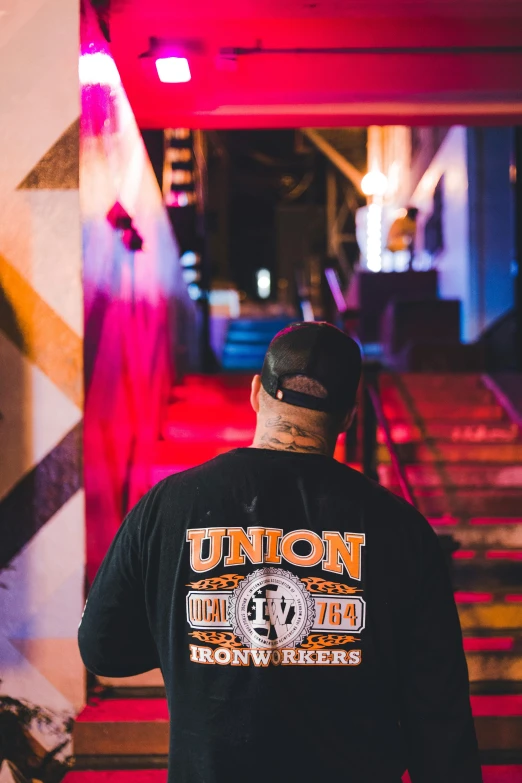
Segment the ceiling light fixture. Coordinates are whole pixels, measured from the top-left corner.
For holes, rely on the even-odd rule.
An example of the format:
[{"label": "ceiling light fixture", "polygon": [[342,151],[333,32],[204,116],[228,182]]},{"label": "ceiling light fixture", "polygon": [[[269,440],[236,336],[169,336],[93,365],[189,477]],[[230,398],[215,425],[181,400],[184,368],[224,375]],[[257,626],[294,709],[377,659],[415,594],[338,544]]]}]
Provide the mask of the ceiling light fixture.
[{"label": "ceiling light fixture", "polygon": [[139,55],[140,60],[149,61],[153,59],[159,79],[163,83],[186,83],[191,81],[192,76],[188,58],[206,53],[205,48],[201,42],[196,40],[177,39],[150,37],[148,50]]},{"label": "ceiling light fixture", "polygon": [[166,83],[185,83],[191,81],[191,74],[188,60],[184,57],[178,57],[172,56],[158,58],[155,62],[158,75],[161,82]]}]

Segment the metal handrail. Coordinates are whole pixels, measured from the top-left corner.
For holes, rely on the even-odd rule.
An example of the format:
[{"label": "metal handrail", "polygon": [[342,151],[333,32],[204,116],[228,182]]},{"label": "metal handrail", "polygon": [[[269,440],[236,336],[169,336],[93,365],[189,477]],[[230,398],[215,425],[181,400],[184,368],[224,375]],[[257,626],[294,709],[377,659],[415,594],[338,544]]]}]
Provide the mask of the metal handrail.
[{"label": "metal handrail", "polygon": [[522,415],[516,408],[507,395],[490,375],[485,373],[481,375],[481,380],[485,387],[491,391],[500,407],[502,408],[510,420],[519,427],[522,432]]},{"label": "metal handrail", "polygon": [[387,448],[390,454],[391,462],[396,473],[403,496],[412,505],[416,505],[411,487],[400,461],[395,444],[393,441],[390,429],[383,410],[378,392],[376,388],[373,384],[367,384],[367,390],[370,398],[379,424],[383,431]]}]

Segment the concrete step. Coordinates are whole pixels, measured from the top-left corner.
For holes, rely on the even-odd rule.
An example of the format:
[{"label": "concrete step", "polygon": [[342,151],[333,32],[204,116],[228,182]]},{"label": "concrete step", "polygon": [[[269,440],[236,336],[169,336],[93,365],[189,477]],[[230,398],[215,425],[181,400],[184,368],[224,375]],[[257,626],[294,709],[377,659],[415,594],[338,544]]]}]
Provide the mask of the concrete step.
[{"label": "concrete step", "polygon": [[[63,783],[167,783],[167,769],[141,769],[119,770],[96,770],[72,771],[63,778]],[[488,765],[482,765],[483,783],[522,783],[522,765]],[[402,783],[410,783],[410,777],[406,772]]]},{"label": "concrete step", "polygon": [[508,685],[514,682],[522,680],[522,654],[517,655],[499,652],[468,652],[466,654],[470,684],[471,683],[480,687],[480,683],[494,682],[498,684],[503,682]]},{"label": "concrete step", "polygon": [[[444,486],[461,487],[522,488],[522,464],[497,464],[490,465],[482,463],[471,464],[473,463],[457,464],[451,463],[445,464],[442,468],[436,464],[423,463],[423,464],[404,465],[405,473],[412,487],[437,487]],[[387,486],[396,482],[395,472],[391,464],[384,464],[379,466],[378,470],[380,482]]]},{"label": "concrete step", "polygon": [[[427,463],[433,463],[443,465],[450,463],[473,464],[482,463],[488,465],[497,464],[507,466],[520,463],[522,452],[522,443],[500,444],[453,443],[440,441],[434,442],[429,440],[421,443],[396,443],[395,447],[402,465],[409,465]],[[383,444],[378,444],[376,454],[378,464],[389,464],[391,460],[387,446]]]},{"label": "concrete step", "polygon": [[[460,422],[477,421],[481,422],[506,421],[506,417],[502,408],[497,404],[470,406],[455,400],[452,406],[451,402],[443,403],[421,403],[416,396],[415,406],[419,415],[426,421],[439,420],[445,420],[449,422]],[[404,401],[400,400],[388,402],[384,394],[382,401],[383,410],[387,419],[392,422],[396,420],[411,420],[411,411]]]},{"label": "concrete step", "polygon": [[107,688],[137,688],[141,689],[148,688],[161,688],[165,686],[160,668],[136,676],[119,678],[97,677],[97,682]]},{"label": "concrete step", "polygon": [[415,408],[419,410],[420,405],[443,405],[450,406],[456,402],[460,404],[467,404],[471,406],[498,405],[496,398],[490,390],[483,386],[475,386],[463,389],[452,386],[433,386],[428,383],[424,386],[408,387],[405,383],[406,391],[404,395],[401,386],[384,386],[380,384],[382,399],[388,403],[392,404],[396,402],[400,403],[404,402],[408,403],[409,397],[413,399]]},{"label": "concrete step", "polygon": [[237,330],[229,330],[227,337],[227,344],[236,343],[236,344],[263,345],[266,350],[272,338],[272,332],[268,333],[267,331],[253,329],[248,331],[235,329]]},{"label": "concrete step", "polygon": [[[522,464],[522,442],[512,443],[483,444],[479,443],[453,443],[441,441],[429,441],[421,443],[406,443],[396,444],[397,451],[402,464],[412,464],[425,462],[452,463],[481,463]],[[378,446],[378,462],[387,462],[387,450]]]},{"label": "concrete step", "polygon": [[453,558],[452,578],[455,590],[462,591],[475,590],[479,585],[481,590],[490,591],[495,591],[503,588],[511,593],[522,592],[522,561],[519,557],[511,559],[501,557],[489,558],[486,553],[474,550],[459,550],[457,556]]},{"label": "concrete step", "polygon": [[[434,440],[441,440],[456,443],[480,443],[484,444],[513,443],[522,440],[518,426],[508,420],[490,421],[483,422],[470,420],[464,421],[433,420],[426,422],[422,433],[420,428],[407,419],[401,420],[393,420],[390,425],[390,431],[393,442],[397,444],[422,441],[427,437]],[[384,432],[378,427],[378,442],[384,443]]]},{"label": "concrete step", "polygon": [[288,319],[248,319],[239,319],[231,320],[228,327],[229,333],[244,332],[262,332],[269,335],[274,335],[278,332],[283,329],[292,322]]},{"label": "concrete step", "polygon": [[460,600],[457,606],[462,629],[466,632],[474,632],[480,630],[487,632],[495,630],[503,633],[508,630],[514,632],[519,630],[522,626],[522,602],[501,601],[493,599],[493,594],[485,592],[476,592],[474,600],[470,600],[472,593],[470,592],[465,600]]},{"label": "concrete step", "polygon": [[444,489],[430,488],[415,488],[414,493],[416,504],[421,512],[428,517],[437,517],[449,513],[460,518],[486,516],[497,516],[515,517],[522,509],[522,489],[503,488],[501,492],[497,490],[474,490],[461,489],[444,491]]},{"label": "concrete step", "polygon": [[443,515],[429,519],[438,535],[448,533],[454,536],[464,550],[472,550],[476,548],[482,548],[492,550],[522,549],[522,516],[502,517],[470,517],[468,521],[464,521],[449,515]]},{"label": "concrete step", "polygon": [[166,699],[108,699],[95,701],[87,705],[78,716],[73,729],[73,748],[76,756],[98,755],[105,756],[123,756],[164,755],[168,754],[169,718]]},{"label": "concrete step", "polygon": [[222,359],[222,368],[229,371],[244,371],[248,370],[254,373],[260,372],[262,366],[264,354],[259,353],[255,355],[250,352],[243,355],[231,354],[224,351]]},{"label": "concrete step", "polygon": [[[456,390],[464,390],[468,391],[474,388],[483,388],[482,376],[478,373],[424,373],[404,372],[398,376],[401,382],[408,388],[416,390],[428,387],[433,388],[452,388]],[[391,383],[396,383],[397,376],[385,372],[382,377],[384,382]]]},{"label": "concrete step", "polygon": [[220,441],[232,448],[251,444],[255,429],[253,420],[249,425],[240,421],[235,425],[225,424],[218,420],[212,424],[206,423],[185,425],[179,422],[167,422],[163,425],[162,434],[165,441],[169,441],[180,447],[186,443],[192,445],[196,443],[201,444]]},{"label": "concrete step", "polygon": [[[169,720],[166,699],[108,699],[87,705],[78,717],[73,730],[74,753],[78,756],[117,756],[164,755],[168,754]],[[519,748],[522,734],[522,695],[503,696],[472,696],[471,701],[481,750],[506,750]]]}]

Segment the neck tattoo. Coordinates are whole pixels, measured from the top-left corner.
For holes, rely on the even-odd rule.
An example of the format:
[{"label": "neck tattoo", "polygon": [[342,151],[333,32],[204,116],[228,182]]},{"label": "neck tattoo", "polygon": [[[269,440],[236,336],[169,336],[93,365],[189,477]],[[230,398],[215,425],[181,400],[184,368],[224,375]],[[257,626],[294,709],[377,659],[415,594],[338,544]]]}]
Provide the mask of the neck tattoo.
[{"label": "neck tattoo", "polygon": [[267,432],[263,434],[260,440],[260,446],[267,449],[282,450],[298,452],[328,454],[328,446],[326,438],[302,427],[289,420],[283,418],[283,416],[277,416],[267,420],[264,425]]}]

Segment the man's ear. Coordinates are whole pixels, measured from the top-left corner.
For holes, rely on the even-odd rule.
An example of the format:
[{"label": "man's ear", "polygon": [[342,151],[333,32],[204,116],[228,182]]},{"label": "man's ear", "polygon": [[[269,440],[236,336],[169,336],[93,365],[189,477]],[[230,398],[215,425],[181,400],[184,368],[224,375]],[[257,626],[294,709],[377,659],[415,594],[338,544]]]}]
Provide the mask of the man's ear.
[{"label": "man's ear", "polygon": [[252,408],[257,415],[259,413],[260,405],[259,398],[261,386],[261,376],[257,374],[252,378],[250,401]]},{"label": "man's ear", "polygon": [[345,432],[351,427],[357,412],[357,406],[354,406],[346,415],[343,421],[343,426],[342,431]]}]

